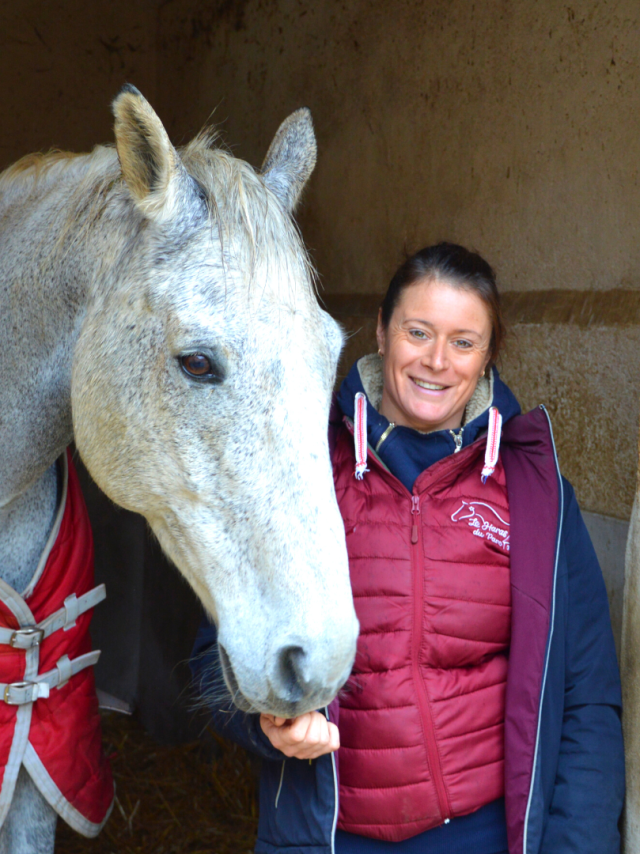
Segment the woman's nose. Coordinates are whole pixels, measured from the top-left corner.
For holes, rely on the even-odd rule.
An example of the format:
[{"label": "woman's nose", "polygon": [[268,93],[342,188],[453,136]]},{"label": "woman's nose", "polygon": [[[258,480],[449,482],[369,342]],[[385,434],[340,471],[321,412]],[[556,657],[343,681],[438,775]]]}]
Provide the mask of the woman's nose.
[{"label": "woman's nose", "polygon": [[438,371],[444,370],[448,366],[446,352],[446,342],[437,340],[431,341],[431,346],[424,349],[423,356],[423,364],[433,370]]}]

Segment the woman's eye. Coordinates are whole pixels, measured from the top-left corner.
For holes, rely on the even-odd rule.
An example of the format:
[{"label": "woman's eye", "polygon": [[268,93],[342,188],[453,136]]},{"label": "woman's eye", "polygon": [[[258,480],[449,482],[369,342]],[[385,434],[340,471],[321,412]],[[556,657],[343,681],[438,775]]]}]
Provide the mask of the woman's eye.
[{"label": "woman's eye", "polygon": [[414,337],[423,340],[427,338],[426,333],[422,330],[411,330],[410,334]]},{"label": "woman's eye", "polygon": [[220,374],[220,372],[212,362],[211,358],[203,353],[191,353],[193,354],[182,355],[179,359],[182,370],[190,377],[197,379],[220,382],[223,378]]},{"label": "woman's eye", "polygon": [[456,346],[461,349],[468,349],[472,347],[473,346],[471,342],[467,340],[461,339],[458,340],[454,342],[455,346]]}]

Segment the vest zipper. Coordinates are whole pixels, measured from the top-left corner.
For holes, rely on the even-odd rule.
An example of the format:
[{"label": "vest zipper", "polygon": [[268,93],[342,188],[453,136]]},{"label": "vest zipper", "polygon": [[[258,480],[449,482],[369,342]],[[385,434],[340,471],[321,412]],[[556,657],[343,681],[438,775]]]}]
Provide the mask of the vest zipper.
[{"label": "vest zipper", "polygon": [[420,550],[421,545],[420,526],[420,496],[413,494],[411,512],[412,516],[411,551],[414,588],[414,606],[412,648],[412,668],[427,750],[427,757],[429,769],[437,794],[439,810],[443,823],[448,824],[450,820],[450,811],[441,766],[428,693],[420,671],[419,657],[421,644],[424,615],[424,574],[423,561]]},{"label": "vest zipper", "polygon": [[420,516],[419,496],[413,494],[412,499],[412,507],[411,511],[413,519],[411,538],[411,542],[414,546],[418,541],[418,526],[419,518],[415,518]]}]

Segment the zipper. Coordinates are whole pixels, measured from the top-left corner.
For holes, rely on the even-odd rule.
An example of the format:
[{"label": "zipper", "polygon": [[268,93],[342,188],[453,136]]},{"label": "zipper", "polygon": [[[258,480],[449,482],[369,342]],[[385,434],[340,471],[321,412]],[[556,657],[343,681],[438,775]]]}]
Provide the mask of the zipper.
[{"label": "zipper", "polygon": [[456,435],[454,430],[450,429],[449,431],[452,436],[454,441],[455,447],[454,453],[458,453],[462,448],[463,437],[463,433],[464,427],[461,427]]},{"label": "zipper", "polygon": [[279,784],[275,800],[275,809],[279,808],[278,807],[279,799],[281,792],[283,784],[284,775],[286,759],[282,761],[282,766]]},{"label": "zipper", "polygon": [[414,605],[412,651],[412,669],[426,742],[428,765],[437,794],[439,809],[443,823],[448,824],[451,818],[446,790],[444,783],[428,694],[419,668],[419,655],[422,635],[424,596],[424,579],[423,562],[420,558],[421,537],[420,532],[420,496],[413,494],[411,512],[412,516],[411,551],[411,558],[414,586]]},{"label": "zipper", "polygon": [[420,512],[420,499],[418,495],[412,495],[412,507],[411,512],[413,519],[411,538],[412,545],[415,545],[418,541],[418,529]]},{"label": "zipper", "polygon": [[395,427],[396,426],[394,422],[390,422],[388,426],[384,431],[380,437],[375,447],[376,454],[379,450],[379,449]]},{"label": "zipper", "polygon": [[544,413],[548,422],[554,455],[559,491],[559,515],[554,570],[550,625],[540,697],[536,738],[532,774],[525,816],[522,854],[527,854],[528,826],[536,775],[537,758],[539,749],[543,701],[548,671],[551,647],[554,632],[557,576],[560,547],[560,542],[563,520],[563,487],[551,421],[545,406],[541,404],[540,408]]},{"label": "zipper", "polygon": [[[368,456],[372,459],[388,474],[398,483],[399,487],[397,491],[405,495],[409,492],[405,486],[392,474],[386,465],[377,454],[375,449],[367,442]],[[345,416],[344,421],[349,431],[353,436],[355,433],[352,419],[346,416]],[[379,441],[376,447],[380,446],[380,439]]]},{"label": "zipper", "polygon": [[[331,757],[333,777],[334,787],[334,813],[331,834],[331,854],[335,854],[335,836],[338,818],[339,802],[338,782],[337,775],[335,752],[331,752]],[[330,721],[329,710],[328,705],[325,709],[325,715],[328,721]]]}]

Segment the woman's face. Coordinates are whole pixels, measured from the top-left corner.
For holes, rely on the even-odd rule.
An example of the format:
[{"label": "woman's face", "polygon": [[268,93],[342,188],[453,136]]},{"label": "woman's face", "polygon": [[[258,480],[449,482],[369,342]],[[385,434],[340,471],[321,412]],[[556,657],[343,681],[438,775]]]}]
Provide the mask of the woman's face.
[{"label": "woman's face", "polygon": [[490,315],[483,301],[472,291],[433,279],[416,282],[405,289],[385,331],[378,317],[377,338],[383,357],[384,386],[380,413],[393,422],[425,432],[444,429],[458,429],[461,425],[464,411],[488,362],[492,329]]}]

